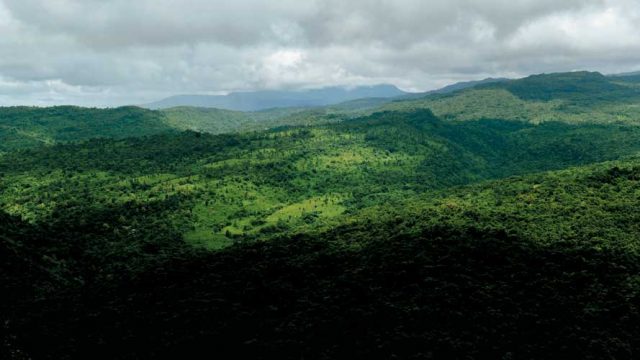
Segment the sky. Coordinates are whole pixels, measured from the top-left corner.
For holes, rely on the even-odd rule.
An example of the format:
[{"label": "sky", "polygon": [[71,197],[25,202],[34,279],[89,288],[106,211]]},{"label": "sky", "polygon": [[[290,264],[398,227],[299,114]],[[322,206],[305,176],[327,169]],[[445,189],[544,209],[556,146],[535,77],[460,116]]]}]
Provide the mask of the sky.
[{"label": "sky", "polygon": [[530,74],[582,70],[616,73],[640,70],[640,0],[134,0],[0,0],[0,106],[73,104],[87,106],[113,106],[146,103],[177,94],[223,94],[228,92],[273,89],[304,89],[328,86],[351,86],[389,83],[408,91],[425,91],[456,82],[494,77],[522,77]]}]

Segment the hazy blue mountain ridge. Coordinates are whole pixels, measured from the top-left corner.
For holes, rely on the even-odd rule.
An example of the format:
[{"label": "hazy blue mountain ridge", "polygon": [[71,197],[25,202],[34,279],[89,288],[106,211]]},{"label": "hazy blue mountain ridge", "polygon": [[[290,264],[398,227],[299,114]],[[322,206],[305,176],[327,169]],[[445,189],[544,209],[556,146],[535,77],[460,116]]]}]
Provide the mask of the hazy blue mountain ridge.
[{"label": "hazy blue mountain ridge", "polygon": [[180,106],[205,107],[213,107],[227,110],[246,111],[258,111],[272,108],[293,107],[312,107],[332,105],[363,98],[390,98],[407,94],[393,85],[377,85],[375,86],[362,86],[353,88],[333,87],[301,91],[271,91],[237,92],[226,95],[177,95],[143,106],[152,109],[162,109]]}]

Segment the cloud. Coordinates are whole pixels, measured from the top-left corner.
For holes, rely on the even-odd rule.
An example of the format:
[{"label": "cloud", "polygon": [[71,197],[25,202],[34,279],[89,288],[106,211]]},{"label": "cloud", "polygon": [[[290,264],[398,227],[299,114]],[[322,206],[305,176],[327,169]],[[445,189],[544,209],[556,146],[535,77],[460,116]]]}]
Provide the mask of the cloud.
[{"label": "cloud", "polygon": [[640,69],[640,11],[636,0],[349,0],[277,0],[249,0],[227,1],[192,0],[0,0],[0,105],[22,103],[43,105],[65,103],[100,106],[142,103],[170,95],[184,93],[205,93],[272,88],[306,88],[330,85],[351,85],[390,82],[409,90],[426,90],[456,81],[495,76],[521,76],[533,73],[582,69],[614,72]]}]

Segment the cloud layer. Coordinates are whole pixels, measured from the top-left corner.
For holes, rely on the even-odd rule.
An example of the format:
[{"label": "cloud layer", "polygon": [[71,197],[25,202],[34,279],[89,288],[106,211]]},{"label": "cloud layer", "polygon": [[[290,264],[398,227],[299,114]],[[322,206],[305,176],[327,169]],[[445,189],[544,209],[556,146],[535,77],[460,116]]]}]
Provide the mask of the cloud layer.
[{"label": "cloud layer", "polygon": [[407,90],[426,90],[457,81],[496,76],[520,76],[534,73],[583,69],[611,72],[640,70],[640,4],[639,0],[333,0],[236,0],[0,0],[0,105],[27,104],[45,105],[68,104],[107,106],[142,103],[179,93],[215,93],[240,90],[320,87],[327,85],[345,85],[393,83]]}]

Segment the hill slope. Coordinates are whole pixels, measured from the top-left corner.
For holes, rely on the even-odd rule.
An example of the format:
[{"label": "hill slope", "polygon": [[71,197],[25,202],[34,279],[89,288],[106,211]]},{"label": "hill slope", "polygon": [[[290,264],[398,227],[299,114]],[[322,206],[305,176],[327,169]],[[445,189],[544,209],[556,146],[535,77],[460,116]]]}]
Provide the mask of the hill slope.
[{"label": "hill slope", "polygon": [[111,138],[121,138],[133,136],[143,136],[157,134],[173,130],[170,126],[166,124],[164,116],[159,113],[135,107],[126,107],[111,109],[94,109],[65,106],[45,108],[23,107],[10,107],[0,108],[0,152],[60,142],[80,141],[98,137]]},{"label": "hill slope", "polygon": [[[173,237],[180,235],[166,224],[192,186],[180,180],[173,184],[182,189],[164,198],[141,202],[142,182],[132,188],[138,201],[95,203],[89,208],[54,212],[44,223],[28,224],[0,213],[0,249],[3,287],[12,298],[4,297],[0,308],[7,340],[1,349],[8,354],[22,353],[34,358],[140,359],[191,356],[270,358],[384,358],[428,354],[434,357],[603,358],[629,358],[640,349],[639,277],[637,192],[640,187],[640,162],[636,159],[463,187],[448,192],[432,192],[399,201],[399,206],[378,205],[341,220],[339,226],[306,235],[295,235],[264,242],[241,243],[217,253],[195,251]],[[93,197],[91,183],[75,175],[74,180]],[[49,192],[60,185],[49,183]]]},{"label": "hill slope", "polygon": [[1,188],[0,206],[7,211],[33,221],[43,221],[54,213],[91,214],[92,208],[127,203],[143,204],[171,202],[180,209],[171,213],[171,222],[193,243],[214,247],[226,246],[237,239],[267,236],[332,226],[344,216],[368,206],[389,203],[417,193],[480,181],[620,158],[640,152],[640,128],[634,126],[576,125],[553,123],[535,125],[505,121],[449,122],[437,119],[428,110],[410,113],[379,113],[369,117],[327,125],[245,134],[214,136],[190,132],[175,135],[169,134],[148,138],[119,140],[96,140],[81,144],[58,146],[7,154],[0,160]]},{"label": "hill slope", "polygon": [[534,75],[521,79],[480,86],[486,88],[503,88],[524,100],[538,100],[542,101],[557,100],[565,100],[573,104],[585,106],[592,106],[601,102],[612,101],[623,101],[640,96],[640,92],[628,86],[617,84],[599,72],[577,72]]},{"label": "hill slope", "polygon": [[[426,95],[411,94],[402,98],[368,98],[349,101],[334,105],[310,109],[297,107],[244,112],[208,108],[180,107],[154,111],[131,107],[112,109],[88,109],[73,107],[35,108],[17,107],[0,109],[0,151],[71,141],[81,141],[96,137],[113,138],[151,135],[174,130],[190,130],[215,134],[265,130],[282,126],[301,125],[315,125],[338,122],[372,114],[381,111],[412,111],[418,109],[430,109],[439,117],[445,120],[463,120],[496,119],[537,123],[552,121],[571,123],[640,123],[640,90],[627,76],[605,77],[597,73],[579,72],[573,73],[539,75],[517,80],[489,79],[485,81],[459,84],[443,89],[441,93]],[[354,89],[349,96],[363,96],[366,89]]]},{"label": "hill slope", "polygon": [[538,123],[546,121],[560,121],[570,123],[610,123],[621,122],[638,124],[640,120],[640,89],[632,85],[597,73],[576,72],[536,75],[521,79],[479,85],[471,88],[443,95],[435,94],[418,99],[400,100],[382,106],[379,110],[400,111],[424,108],[429,108],[439,117],[454,120],[475,120],[484,118],[523,121]]},{"label": "hill slope", "polygon": [[[318,109],[283,109],[246,113],[214,109],[176,108],[157,112],[139,109],[19,108],[1,109],[6,152],[0,154],[0,352],[1,359],[151,359],[195,357],[268,359],[511,358],[537,359],[564,358],[604,359],[633,358],[640,350],[640,157],[640,130],[634,81],[589,73],[536,76],[403,101],[365,99]],[[268,131],[214,135],[189,130],[217,133],[260,129],[278,127]]]},{"label": "hill slope", "polygon": [[241,112],[209,108],[181,107],[155,111],[134,107],[126,107],[110,109],[102,109],[61,106],[46,108],[24,107],[14,107],[0,108],[0,152],[64,143],[83,141],[95,138],[112,138],[139,137],[171,132],[190,130],[214,134],[259,131],[282,126],[319,124],[340,121],[345,118],[340,115],[332,115],[332,113],[349,113],[353,111],[344,111],[324,110],[320,111],[298,108],[265,110],[258,112]]}]

